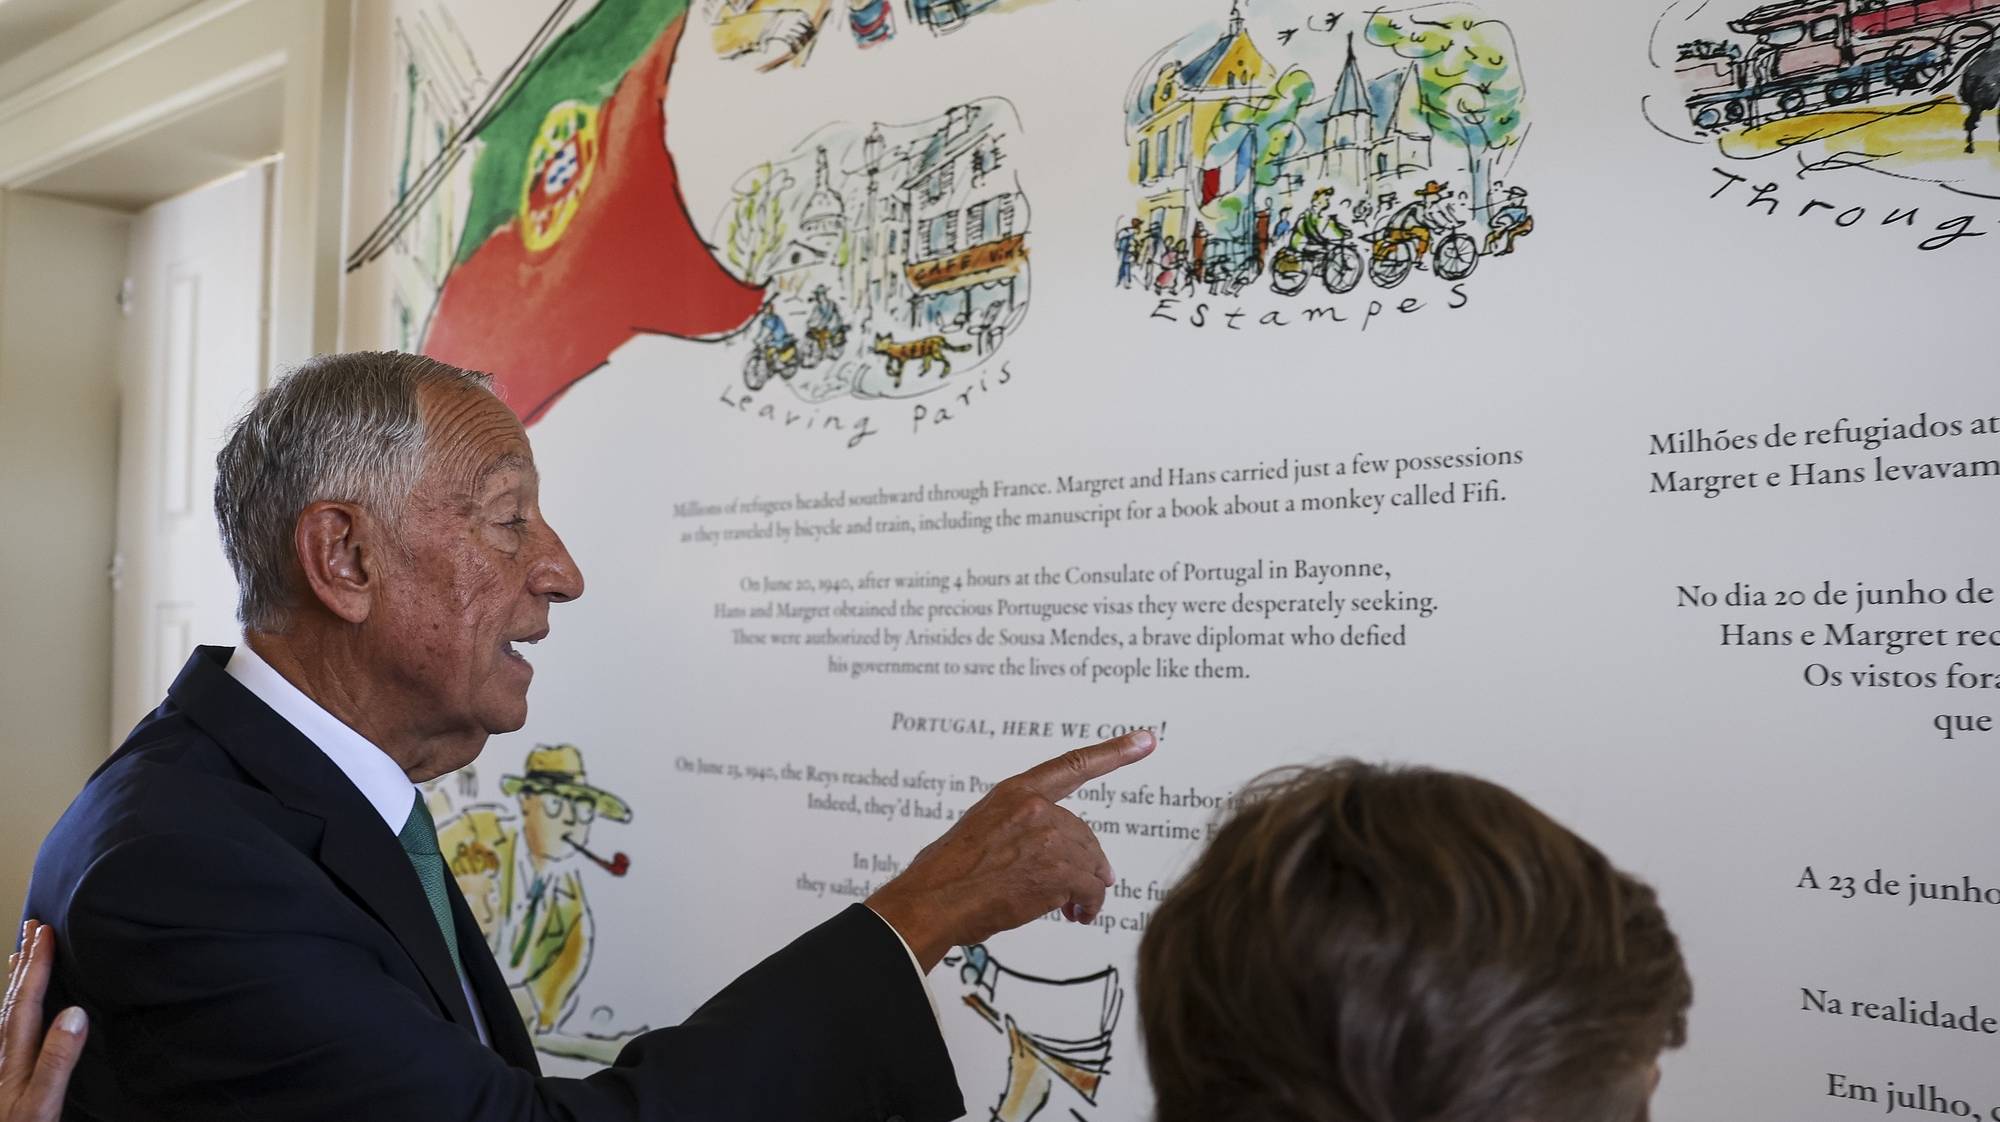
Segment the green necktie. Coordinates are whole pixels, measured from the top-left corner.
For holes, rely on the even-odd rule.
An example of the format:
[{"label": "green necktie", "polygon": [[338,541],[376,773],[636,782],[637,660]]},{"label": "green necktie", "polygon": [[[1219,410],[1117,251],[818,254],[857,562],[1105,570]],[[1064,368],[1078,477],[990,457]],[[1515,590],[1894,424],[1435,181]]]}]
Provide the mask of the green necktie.
[{"label": "green necktie", "polygon": [[416,871],[434,916],[442,932],[455,970],[463,979],[463,969],[455,935],[455,928],[445,884],[446,870],[436,836],[435,822],[420,793],[413,793],[413,807],[399,835],[399,840]]}]

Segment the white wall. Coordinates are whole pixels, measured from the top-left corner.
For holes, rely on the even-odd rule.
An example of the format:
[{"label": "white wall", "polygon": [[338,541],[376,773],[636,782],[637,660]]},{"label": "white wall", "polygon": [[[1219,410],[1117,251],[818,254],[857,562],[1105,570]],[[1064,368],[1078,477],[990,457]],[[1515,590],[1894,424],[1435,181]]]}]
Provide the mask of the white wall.
[{"label": "white wall", "polygon": [[119,313],[115,298],[124,272],[129,218],[123,214],[17,192],[0,192],[0,527],[7,528],[0,550],[0,589],[5,589],[6,619],[0,653],[0,765],[0,913],[8,917],[24,895],[34,853],[49,827],[108,748],[104,730],[110,695],[111,616],[107,569],[112,552],[119,410],[116,370]]},{"label": "white wall", "polygon": [[114,147],[124,139],[197,111],[205,105],[278,76],[282,81],[284,169],[275,206],[271,362],[285,365],[334,347],[339,325],[340,231],[351,0],[129,0],[0,67],[0,188],[16,188]]}]

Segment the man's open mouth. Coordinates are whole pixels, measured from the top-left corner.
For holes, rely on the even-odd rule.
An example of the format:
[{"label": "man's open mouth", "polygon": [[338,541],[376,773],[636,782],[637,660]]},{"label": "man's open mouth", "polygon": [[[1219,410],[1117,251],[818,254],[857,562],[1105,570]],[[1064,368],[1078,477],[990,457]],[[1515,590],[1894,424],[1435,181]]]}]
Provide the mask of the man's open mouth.
[{"label": "man's open mouth", "polygon": [[516,644],[535,645],[549,633],[545,628],[531,634],[508,640],[503,643],[503,652],[506,656],[523,662],[527,661],[524,655],[517,649]]}]

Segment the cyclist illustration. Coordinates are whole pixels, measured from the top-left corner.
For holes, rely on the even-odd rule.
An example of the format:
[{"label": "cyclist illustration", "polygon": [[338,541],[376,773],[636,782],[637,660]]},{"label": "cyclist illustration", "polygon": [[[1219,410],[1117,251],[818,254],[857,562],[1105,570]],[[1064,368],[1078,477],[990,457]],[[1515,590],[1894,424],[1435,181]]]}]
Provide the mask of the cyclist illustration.
[{"label": "cyclist illustration", "polygon": [[806,344],[801,358],[804,366],[811,367],[828,358],[837,357],[844,348],[847,338],[847,326],[838,307],[831,298],[828,288],[823,284],[814,289],[806,333]]},{"label": "cyclist illustration", "polygon": [[753,391],[761,389],[774,374],[789,381],[800,368],[799,349],[795,338],[773,303],[766,306],[758,318],[750,353],[746,360],[743,375],[746,386]]},{"label": "cyclist illustration", "polygon": [[1413,242],[1420,269],[1421,260],[1430,250],[1433,237],[1441,226],[1447,231],[1459,225],[1444,198],[1447,188],[1433,179],[1418,190],[1413,200],[1392,212],[1386,224],[1387,237],[1392,243]]},{"label": "cyclist illustration", "polygon": [[1360,256],[1351,243],[1351,233],[1334,214],[1335,189],[1322,186],[1313,193],[1308,210],[1292,225],[1285,243],[1274,253],[1271,288],[1282,295],[1293,295],[1302,290],[1310,276],[1319,274],[1325,287],[1336,293],[1348,292],[1358,284],[1362,271]]},{"label": "cyclist illustration", "polygon": [[1503,256],[1513,253],[1517,239],[1532,233],[1534,228],[1533,216],[1527,205],[1527,190],[1518,186],[1508,186],[1504,194],[1506,201],[1494,214],[1489,224],[1490,228],[1484,248],[1486,252],[1495,256]]},{"label": "cyclist illustration", "polygon": [[1466,222],[1452,208],[1445,185],[1433,179],[1417,191],[1412,201],[1392,211],[1382,228],[1369,237],[1373,245],[1369,269],[1370,278],[1383,289],[1401,284],[1412,270],[1424,268],[1427,254],[1433,257],[1439,277],[1455,281],[1469,275],[1477,264],[1478,246],[1462,229]]}]

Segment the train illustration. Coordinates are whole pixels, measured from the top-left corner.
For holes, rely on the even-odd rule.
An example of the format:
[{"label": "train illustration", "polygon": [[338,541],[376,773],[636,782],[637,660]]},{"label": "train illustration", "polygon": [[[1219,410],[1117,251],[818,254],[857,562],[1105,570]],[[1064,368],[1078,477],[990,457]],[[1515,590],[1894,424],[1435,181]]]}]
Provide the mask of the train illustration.
[{"label": "train illustration", "polygon": [[1801,114],[1913,97],[1945,89],[1972,61],[1990,48],[2000,21],[2000,0],[1783,0],[1758,7],[1727,24],[1731,30],[1751,38],[1750,44],[1703,38],[1680,44],[1675,68],[1687,93],[1686,106],[1695,128],[1716,132],[1766,123]]}]

